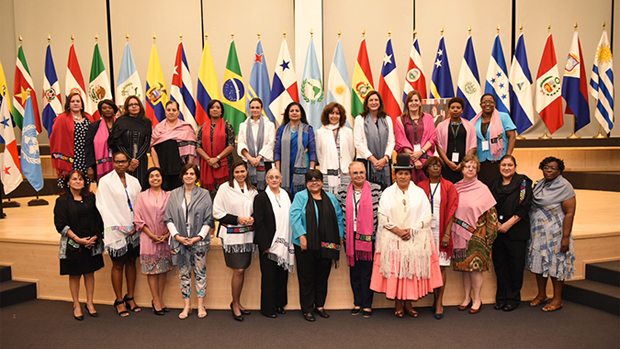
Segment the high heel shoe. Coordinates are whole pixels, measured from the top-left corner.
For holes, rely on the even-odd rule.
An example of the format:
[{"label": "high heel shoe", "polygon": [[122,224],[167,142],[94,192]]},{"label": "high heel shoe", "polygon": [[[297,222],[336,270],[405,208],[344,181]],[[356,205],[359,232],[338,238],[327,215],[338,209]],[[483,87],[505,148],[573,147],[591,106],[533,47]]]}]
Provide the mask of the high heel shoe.
[{"label": "high heel shoe", "polygon": [[131,307],[129,303],[130,301],[134,301],[134,297],[129,298],[127,294],[126,294],[123,299],[123,300],[128,308],[133,312],[140,312],[141,310],[141,309],[136,303],[136,306],[135,307]]},{"label": "high heel shoe", "polygon": [[462,305],[462,304],[458,306],[458,310],[460,311],[464,311],[468,309],[466,308],[469,308],[472,303],[472,300],[470,300],[466,305]]},{"label": "high heel shoe", "polygon": [[233,304],[234,303],[230,303],[230,307],[232,314],[233,317],[235,321],[243,322],[242,321],[244,320],[242,312],[241,315],[236,315],[234,311]]},{"label": "high heel shoe", "polygon": [[165,314],[164,310],[163,309],[161,310],[157,310],[154,305],[154,301],[152,299],[151,303],[153,312],[155,315],[159,315],[160,316]]},{"label": "high heel shoe", "polygon": [[97,311],[95,311],[91,313],[89,309],[87,304],[85,304],[85,307],[86,311],[90,317],[98,317],[98,315],[99,315]]},{"label": "high heel shoe", "polygon": [[78,316],[76,315],[75,314],[75,309],[76,309],[74,306],[73,311],[73,315],[75,320],[82,321],[84,319],[84,315],[83,314]]},{"label": "high heel shoe", "polygon": [[115,300],[114,305],[115,308],[117,313],[120,317],[126,317],[130,315],[129,311],[125,310],[121,311],[118,310],[117,306],[120,305],[124,304],[124,301],[122,300]]}]

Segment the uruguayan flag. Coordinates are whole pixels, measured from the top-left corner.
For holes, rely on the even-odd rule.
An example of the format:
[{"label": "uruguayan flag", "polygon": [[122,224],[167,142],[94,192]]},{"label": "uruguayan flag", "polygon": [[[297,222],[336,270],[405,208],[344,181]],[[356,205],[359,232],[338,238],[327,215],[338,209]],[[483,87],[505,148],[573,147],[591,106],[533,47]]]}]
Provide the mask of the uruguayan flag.
[{"label": "uruguayan flag", "polygon": [[590,93],[596,100],[595,116],[600,124],[605,130],[608,134],[613,127],[614,119],[614,106],[613,95],[614,91],[613,72],[613,64],[612,53],[606,31],[604,30],[598,45],[594,59],[590,82]]}]

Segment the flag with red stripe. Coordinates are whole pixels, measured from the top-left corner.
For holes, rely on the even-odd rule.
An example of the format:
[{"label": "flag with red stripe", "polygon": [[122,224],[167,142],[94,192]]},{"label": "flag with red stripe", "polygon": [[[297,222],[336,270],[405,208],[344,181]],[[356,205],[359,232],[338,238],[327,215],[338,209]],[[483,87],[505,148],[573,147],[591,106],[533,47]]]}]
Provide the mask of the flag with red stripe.
[{"label": "flag with red stripe", "polygon": [[392,46],[391,38],[389,38],[387,42],[379,83],[379,92],[383,98],[385,106],[386,113],[392,117],[393,121],[402,114],[402,108],[398,97],[400,92],[398,87],[399,85],[395,58]]},{"label": "flag with red stripe", "polygon": [[552,34],[549,32],[542,57],[537,76],[535,93],[536,97],[535,105],[537,110],[549,131],[552,134],[564,125],[561,98],[561,81],[559,75],[556,56]]},{"label": "flag with red stripe", "polygon": [[69,55],[66,74],[65,81],[65,97],[67,97],[72,93],[76,92],[79,93],[83,100],[86,101],[85,85],[84,80],[78,60],[74,47],[74,43],[70,47]]},{"label": "flag with red stripe", "polygon": [[408,93],[414,90],[420,92],[422,99],[426,99],[428,95],[426,85],[426,79],[424,74],[420,50],[417,37],[416,37],[413,42],[411,49],[407,71],[403,91],[403,104],[405,101]]}]

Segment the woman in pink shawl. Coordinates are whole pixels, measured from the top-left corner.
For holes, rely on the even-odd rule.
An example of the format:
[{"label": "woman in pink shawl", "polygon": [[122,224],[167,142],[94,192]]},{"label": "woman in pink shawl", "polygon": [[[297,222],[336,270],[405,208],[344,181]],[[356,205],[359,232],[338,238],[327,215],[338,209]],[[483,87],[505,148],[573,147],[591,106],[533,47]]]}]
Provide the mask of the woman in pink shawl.
[{"label": "woman in pink shawl", "polygon": [[402,116],[397,117],[395,125],[395,148],[398,153],[406,153],[410,155],[412,163],[415,167],[412,173],[412,179],[416,185],[427,178],[422,169],[424,163],[428,157],[433,156],[437,139],[437,135],[433,118],[430,114],[422,112],[421,106],[422,98],[420,92],[414,90],[409,92],[406,98],[405,103],[406,108]]},{"label": "woman in pink shawl", "polygon": [[118,112],[119,108],[111,99],[103,100],[98,103],[98,109],[101,119],[90,124],[86,133],[85,153],[86,155],[87,174],[89,178],[98,182],[100,178],[107,174],[113,170],[112,151],[108,144],[109,135],[115,120],[115,116]]},{"label": "woman in pink shawl", "polygon": [[166,119],[161,121],[154,129],[151,138],[151,156],[155,167],[161,168],[162,175],[164,179],[162,186],[163,189],[169,191],[179,187],[183,184],[179,176],[180,170],[186,163],[193,162],[196,156],[196,151],[197,137],[194,128],[188,123],[179,118],[179,105],[175,100],[171,100],[166,103]]},{"label": "woman in pink shawl", "polygon": [[164,222],[163,218],[170,193],[162,189],[162,174],[160,168],[152,167],[147,172],[149,188],[139,194],[135,209],[135,226],[140,235],[140,259],[142,267],[142,273],[147,275],[147,279],[152,296],[152,310],[157,315],[163,315],[168,310],[163,300],[167,272],[172,270],[172,260],[170,247],[168,241],[170,233]]}]

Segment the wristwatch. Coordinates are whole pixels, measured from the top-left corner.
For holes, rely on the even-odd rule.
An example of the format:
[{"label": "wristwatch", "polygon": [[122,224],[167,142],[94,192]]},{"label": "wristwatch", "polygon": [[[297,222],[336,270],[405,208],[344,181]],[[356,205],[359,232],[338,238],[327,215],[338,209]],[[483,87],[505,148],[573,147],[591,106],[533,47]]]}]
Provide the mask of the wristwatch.
[{"label": "wristwatch", "polygon": [[221,157],[218,155],[215,157],[219,160],[221,160]]}]

